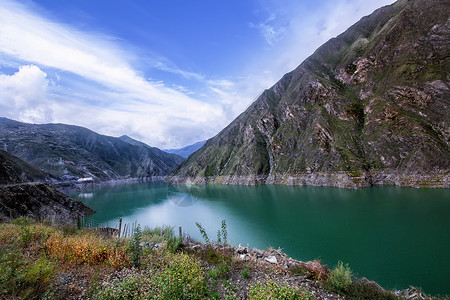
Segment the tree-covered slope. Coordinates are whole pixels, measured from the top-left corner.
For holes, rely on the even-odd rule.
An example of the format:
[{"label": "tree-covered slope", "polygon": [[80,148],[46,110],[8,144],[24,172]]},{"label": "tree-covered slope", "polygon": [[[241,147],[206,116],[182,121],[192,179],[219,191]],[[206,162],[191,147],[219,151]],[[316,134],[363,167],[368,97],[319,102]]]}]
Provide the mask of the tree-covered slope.
[{"label": "tree-covered slope", "polygon": [[81,177],[92,177],[99,180],[105,180],[132,177],[137,177],[164,176],[184,160],[181,157],[163,152],[159,149],[130,144],[117,138],[101,135],[82,127],[60,124],[46,124],[40,125],[23,123],[0,117],[0,145],[6,151],[19,157],[34,166],[59,178],[75,179]]},{"label": "tree-covered slope", "polygon": [[326,43],[294,70],[286,75],[271,88],[267,90],[242,114],[173,172],[175,182],[193,181],[239,184],[277,183],[325,185],[349,187],[368,186],[374,184],[390,184],[418,186],[449,186],[450,153],[449,142],[450,134],[449,49],[450,41],[449,2],[444,0],[401,0],[392,5],[384,7],[365,17],[342,34]]}]

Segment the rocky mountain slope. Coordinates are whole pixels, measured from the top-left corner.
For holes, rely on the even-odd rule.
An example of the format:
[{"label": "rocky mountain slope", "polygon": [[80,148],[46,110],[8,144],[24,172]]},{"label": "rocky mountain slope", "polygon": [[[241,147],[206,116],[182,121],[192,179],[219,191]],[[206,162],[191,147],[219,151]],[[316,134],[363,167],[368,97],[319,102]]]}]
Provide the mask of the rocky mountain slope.
[{"label": "rocky mountain slope", "polygon": [[47,184],[41,183],[35,184],[17,184],[0,186],[0,221],[5,221],[24,216],[40,220],[46,219],[56,223],[73,223],[77,218],[77,216],[86,216],[94,213],[94,211],[79,201],[70,198],[61,192],[50,187]]},{"label": "rocky mountain slope", "polygon": [[363,18],[342,34],[326,43],[294,70],[286,75],[270,89],[266,90],[249,108],[181,165],[172,173],[174,182],[210,182],[230,184],[255,184],[270,183],[320,185],[357,188],[377,184],[391,184],[409,186],[449,187],[450,153],[450,94],[449,87],[450,3],[445,0],[400,0],[392,5],[384,7]]},{"label": "rocky mountain slope", "polygon": [[187,158],[193,153],[202,147],[206,142],[207,141],[202,141],[195,143],[179,149],[170,149],[162,150],[168,153],[171,153],[176,154],[183,157],[183,158]]},{"label": "rocky mountain slope", "polygon": [[27,163],[17,157],[12,155],[7,152],[0,150],[0,184],[12,184],[24,182],[45,181],[50,180],[49,175],[43,172]]},{"label": "rocky mountain slope", "polygon": [[173,154],[166,153],[156,148],[132,145],[117,138],[101,135],[82,127],[60,124],[46,124],[40,125],[23,123],[0,117],[0,146],[6,151],[17,156],[32,165],[58,178],[69,179],[75,179],[85,177],[92,177],[98,180],[106,180],[136,177],[164,176],[182,162],[183,158]]}]

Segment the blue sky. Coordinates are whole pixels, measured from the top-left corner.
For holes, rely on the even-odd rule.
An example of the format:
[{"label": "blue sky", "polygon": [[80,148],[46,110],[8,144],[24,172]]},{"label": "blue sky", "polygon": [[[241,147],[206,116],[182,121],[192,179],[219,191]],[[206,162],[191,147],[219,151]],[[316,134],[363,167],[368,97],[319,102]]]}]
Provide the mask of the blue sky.
[{"label": "blue sky", "polygon": [[283,0],[254,0],[228,1],[205,0],[129,1],[83,0],[72,1],[60,0],[24,1],[0,0],[0,115],[25,122],[38,123],[56,122],[84,126],[100,133],[115,136],[126,134],[159,148],[177,148],[212,137],[248,107],[263,90],[271,86],[285,74],[296,67],[318,47],[379,7],[393,3],[393,0]]}]

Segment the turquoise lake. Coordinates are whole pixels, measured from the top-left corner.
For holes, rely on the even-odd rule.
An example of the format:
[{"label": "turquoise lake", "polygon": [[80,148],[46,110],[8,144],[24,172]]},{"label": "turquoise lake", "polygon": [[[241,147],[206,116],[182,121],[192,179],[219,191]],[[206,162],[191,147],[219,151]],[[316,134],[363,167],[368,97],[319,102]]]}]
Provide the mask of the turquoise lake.
[{"label": "turquoise lake", "polygon": [[269,247],[280,248],[291,257],[304,261],[319,259],[331,268],[341,261],[348,263],[356,274],[377,282],[387,289],[402,289],[410,286],[421,287],[427,294],[450,294],[450,189],[422,189],[391,187],[376,187],[354,190],[323,187],[299,187],[275,185],[257,186],[224,186],[220,185],[174,186],[164,183],[138,183],[98,188],[87,188],[84,192],[70,195],[82,201],[97,212],[90,218],[113,227],[118,225],[119,218],[123,218],[124,223],[136,223],[151,227],[168,225],[182,228],[185,233],[198,240],[202,240],[195,223],[201,223],[211,239],[215,239],[222,220],[226,220],[228,227],[228,241],[234,245],[240,244],[254,248],[265,249]]}]

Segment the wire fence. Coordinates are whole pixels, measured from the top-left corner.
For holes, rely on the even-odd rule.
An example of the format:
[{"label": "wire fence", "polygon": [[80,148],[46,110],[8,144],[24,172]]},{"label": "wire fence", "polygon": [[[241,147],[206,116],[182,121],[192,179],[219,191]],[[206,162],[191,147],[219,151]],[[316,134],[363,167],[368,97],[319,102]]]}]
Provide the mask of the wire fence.
[{"label": "wire fence", "polygon": [[129,237],[133,236],[135,232],[138,225],[136,220],[134,223],[122,223],[122,218],[119,219],[118,223],[110,225],[107,221],[107,223],[101,222],[93,218],[84,216],[78,216],[76,222],[76,226],[78,229],[85,228],[90,229],[108,234],[113,236],[120,237]]}]

